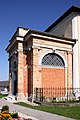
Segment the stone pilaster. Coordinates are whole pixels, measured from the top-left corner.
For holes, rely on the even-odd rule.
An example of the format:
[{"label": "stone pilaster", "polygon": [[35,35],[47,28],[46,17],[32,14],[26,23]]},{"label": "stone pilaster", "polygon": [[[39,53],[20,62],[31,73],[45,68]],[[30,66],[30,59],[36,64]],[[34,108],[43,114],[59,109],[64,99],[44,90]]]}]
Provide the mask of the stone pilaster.
[{"label": "stone pilaster", "polygon": [[9,95],[12,95],[12,83],[11,72],[9,72]]},{"label": "stone pilaster", "polygon": [[24,89],[23,86],[24,88],[23,83],[23,62],[24,64],[23,57],[23,43],[18,43],[18,85],[17,98],[19,100],[24,100]]},{"label": "stone pilaster", "polygon": [[7,59],[9,60],[9,95],[12,95],[12,78],[11,65],[11,58]]},{"label": "stone pilaster", "polygon": [[37,47],[33,46],[33,99],[34,97],[34,90],[37,86],[37,88],[41,88],[41,69],[39,65],[39,58],[40,52],[39,54],[40,50],[39,52],[39,47]]},{"label": "stone pilaster", "polygon": [[23,76],[24,88],[24,94],[26,97],[27,99],[28,97],[28,69],[27,58],[27,54],[28,53],[24,52],[24,61],[23,65],[24,63],[23,72]]},{"label": "stone pilaster", "polygon": [[[65,54],[65,55],[67,62],[67,67],[65,67],[65,84],[66,92],[66,96],[68,96],[69,92],[68,89],[69,87],[69,89],[72,88],[72,52],[70,52],[66,51]],[[68,99],[69,98],[67,98],[67,99]]]},{"label": "stone pilaster", "polygon": [[68,52],[68,87],[71,88],[72,88],[73,81],[72,80],[73,76],[72,78],[72,55],[73,53],[72,52]]}]

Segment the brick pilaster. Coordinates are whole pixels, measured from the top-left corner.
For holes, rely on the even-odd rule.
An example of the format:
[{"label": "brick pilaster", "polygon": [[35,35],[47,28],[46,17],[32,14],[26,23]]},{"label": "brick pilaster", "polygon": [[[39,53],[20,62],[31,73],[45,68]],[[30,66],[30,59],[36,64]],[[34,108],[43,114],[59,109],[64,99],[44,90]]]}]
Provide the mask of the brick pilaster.
[{"label": "brick pilaster", "polygon": [[33,99],[34,97],[34,90],[36,87],[39,88],[41,87],[41,69],[39,65],[39,58],[40,52],[39,54],[40,50],[39,52],[39,47],[33,47]]},{"label": "brick pilaster", "polygon": [[18,43],[18,88],[17,99],[20,100],[24,100],[24,87],[23,74],[23,70],[24,64],[23,66],[24,61],[23,50],[23,43]]}]

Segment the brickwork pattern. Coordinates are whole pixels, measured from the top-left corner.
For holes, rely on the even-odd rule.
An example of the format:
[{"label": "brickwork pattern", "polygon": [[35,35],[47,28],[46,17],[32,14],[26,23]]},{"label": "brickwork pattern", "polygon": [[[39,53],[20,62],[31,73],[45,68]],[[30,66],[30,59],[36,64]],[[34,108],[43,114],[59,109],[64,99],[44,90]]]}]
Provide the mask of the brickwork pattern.
[{"label": "brickwork pattern", "polygon": [[64,68],[42,68],[42,86],[44,89],[44,87],[46,88],[51,87],[55,87],[53,88],[59,87],[64,88],[65,86],[64,72]]},{"label": "brickwork pattern", "polygon": [[[20,44],[18,52],[18,93],[23,93],[25,97],[27,92],[28,96],[30,96],[30,94],[34,94],[34,90],[37,86],[38,88],[45,87],[61,87],[63,88],[68,85],[68,87],[72,86],[72,53],[67,53],[66,51],[62,50],[62,51],[58,49],[58,53],[59,53],[64,56],[64,57],[67,62],[68,66],[65,68],[58,68],[54,67],[48,68],[50,67],[43,67],[40,63],[39,65],[39,60],[40,60],[42,55],[48,51],[52,51],[53,53],[53,49],[46,47],[40,47],[40,45],[44,45],[53,47],[57,47],[63,49],[68,49],[70,51],[72,50],[72,46],[68,44],[60,43],[48,40],[42,39],[31,38],[29,39],[28,39],[24,46]],[[28,48],[25,53],[23,47]],[[37,43],[37,45],[36,46],[32,46],[33,43]],[[30,50],[29,48],[30,45]],[[38,45],[39,43],[39,47]]]}]

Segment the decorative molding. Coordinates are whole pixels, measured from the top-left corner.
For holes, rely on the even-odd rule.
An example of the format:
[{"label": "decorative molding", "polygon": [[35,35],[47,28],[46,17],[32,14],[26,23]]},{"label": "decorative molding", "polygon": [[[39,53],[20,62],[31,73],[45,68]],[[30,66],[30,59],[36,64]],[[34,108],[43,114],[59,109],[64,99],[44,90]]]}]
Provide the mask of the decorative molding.
[{"label": "decorative molding", "polygon": [[[47,54],[49,53],[53,53],[53,50],[48,50],[44,52],[40,55],[39,61],[39,65],[41,65],[43,57]],[[61,54],[56,50],[55,49],[55,53],[59,55],[59,57],[60,55],[63,60],[65,64],[65,67],[68,67],[67,61],[65,57],[66,56],[64,56]]]},{"label": "decorative molding", "polygon": [[52,50],[58,49],[62,50],[65,51],[63,50],[68,51],[72,51],[72,49],[70,48],[58,47],[57,45],[56,47],[53,45],[42,44],[34,42],[33,41],[33,46],[37,46],[41,48],[54,49]]}]

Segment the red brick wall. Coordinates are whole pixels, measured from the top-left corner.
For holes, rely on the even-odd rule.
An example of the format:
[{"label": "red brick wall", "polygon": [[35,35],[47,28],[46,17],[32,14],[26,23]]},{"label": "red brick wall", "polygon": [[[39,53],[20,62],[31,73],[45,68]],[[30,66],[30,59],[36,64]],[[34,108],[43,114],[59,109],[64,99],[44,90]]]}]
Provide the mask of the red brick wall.
[{"label": "red brick wall", "polygon": [[49,87],[47,88],[52,87],[62,87],[62,89],[65,85],[64,76],[65,78],[64,73],[64,68],[42,68],[42,87]]}]

